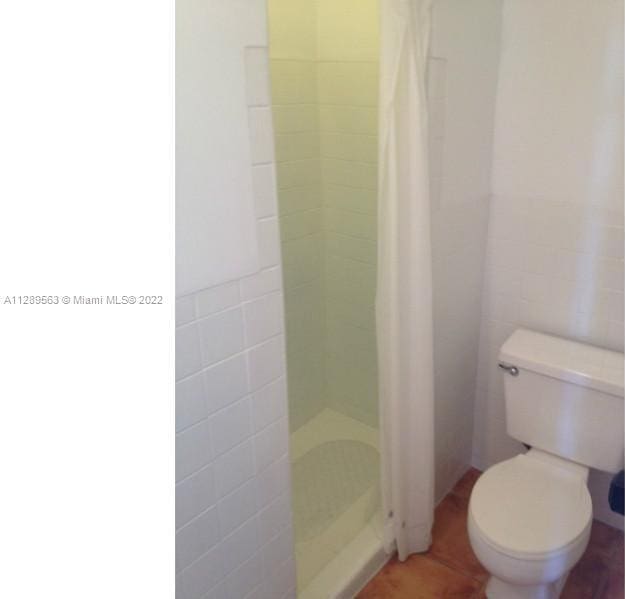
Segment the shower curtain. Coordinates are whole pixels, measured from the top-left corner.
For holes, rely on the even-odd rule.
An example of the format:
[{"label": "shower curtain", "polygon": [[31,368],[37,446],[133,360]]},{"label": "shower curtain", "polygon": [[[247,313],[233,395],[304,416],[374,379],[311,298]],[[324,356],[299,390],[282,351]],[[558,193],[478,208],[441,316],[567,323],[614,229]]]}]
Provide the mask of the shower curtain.
[{"label": "shower curtain", "polygon": [[386,516],[384,545],[389,553],[396,547],[401,561],[414,552],[426,551],[430,547],[434,502],[434,433],[433,400],[432,299],[429,190],[428,185],[426,67],[430,30],[431,0],[381,0],[381,35],[379,124],[380,130],[378,201],[378,265],[376,307],[376,325],[378,342],[382,461],[382,501]]}]

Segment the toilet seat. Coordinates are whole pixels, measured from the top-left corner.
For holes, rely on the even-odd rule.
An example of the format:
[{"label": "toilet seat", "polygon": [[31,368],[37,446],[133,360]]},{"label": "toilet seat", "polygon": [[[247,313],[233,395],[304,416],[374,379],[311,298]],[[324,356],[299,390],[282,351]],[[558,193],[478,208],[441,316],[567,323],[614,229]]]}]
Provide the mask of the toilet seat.
[{"label": "toilet seat", "polygon": [[487,545],[497,552],[509,557],[521,560],[545,560],[573,549],[581,541],[586,542],[589,528],[592,521],[592,503],[586,484],[586,469],[535,450],[527,454],[522,454],[491,467],[479,478],[472,491],[469,508],[470,518],[475,531]]}]

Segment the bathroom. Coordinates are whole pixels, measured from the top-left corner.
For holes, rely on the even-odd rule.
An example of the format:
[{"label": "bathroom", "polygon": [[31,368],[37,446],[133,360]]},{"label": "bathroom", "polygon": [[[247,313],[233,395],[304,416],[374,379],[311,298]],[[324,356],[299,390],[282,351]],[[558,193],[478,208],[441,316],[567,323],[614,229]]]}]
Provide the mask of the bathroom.
[{"label": "bathroom", "polygon": [[[623,1],[617,0],[178,0],[176,4],[176,599],[477,598],[623,598],[622,484],[616,475],[623,469]],[[499,573],[517,541],[526,551],[512,570],[543,560],[540,575],[522,579]],[[552,398],[557,414],[539,402],[538,397]],[[546,562],[556,554],[562,569]]]}]

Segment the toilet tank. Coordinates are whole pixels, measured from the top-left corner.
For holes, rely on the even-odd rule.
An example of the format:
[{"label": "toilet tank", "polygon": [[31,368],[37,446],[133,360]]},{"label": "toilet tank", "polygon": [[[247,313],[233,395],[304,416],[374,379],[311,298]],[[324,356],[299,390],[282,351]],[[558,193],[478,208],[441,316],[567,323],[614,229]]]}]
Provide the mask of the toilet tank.
[{"label": "toilet tank", "polygon": [[519,441],[586,466],[609,472],[617,472],[623,468],[624,439],[623,354],[573,341],[524,329],[517,329],[500,348],[499,359],[504,378],[506,410],[506,422],[508,434]]}]

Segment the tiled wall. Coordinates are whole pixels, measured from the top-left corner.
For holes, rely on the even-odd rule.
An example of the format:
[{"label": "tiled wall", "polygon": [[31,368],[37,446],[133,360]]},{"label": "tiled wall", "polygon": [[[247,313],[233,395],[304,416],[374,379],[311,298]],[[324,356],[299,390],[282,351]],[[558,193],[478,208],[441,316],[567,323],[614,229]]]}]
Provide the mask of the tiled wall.
[{"label": "tiled wall", "polygon": [[377,0],[331,2],[327,0],[269,0],[269,14],[273,108],[276,130],[277,168],[285,291],[291,429],[297,429],[326,406],[373,424],[377,421],[376,347],[374,334],[376,174],[377,130]]},{"label": "tiled wall", "polygon": [[[497,368],[497,353],[503,341],[516,327],[521,326],[623,351],[622,36],[622,3],[589,3],[573,0],[563,13],[558,2],[530,3],[504,2],[503,20],[504,43],[499,80],[493,166],[493,197],[491,201],[477,392],[474,445],[474,465],[483,468],[517,453],[521,446],[506,435],[502,376]],[[591,475],[595,513],[608,519],[606,498],[607,476]]]},{"label": "tiled wall", "polygon": [[326,346],[327,405],[375,427],[378,419],[377,366],[374,309],[376,282],[377,144],[378,46],[378,0],[318,0],[318,100],[321,168],[325,234]]},{"label": "tiled wall", "polygon": [[325,406],[326,382],[324,351],[325,345],[324,243],[317,101],[316,30],[317,9],[315,2],[299,0],[269,0],[272,104],[276,134],[277,172],[285,292],[289,386],[289,404],[291,427],[296,430]]},{"label": "tiled wall", "polygon": [[282,284],[276,202],[267,48],[246,48],[250,139],[261,270],[256,274],[177,299],[176,309],[176,599],[270,599],[295,597],[295,575],[289,477],[287,396],[284,351]]},{"label": "tiled wall", "polygon": [[438,501],[449,491],[471,462],[473,423],[481,298],[481,285],[488,212],[492,135],[499,49],[501,2],[492,0],[482,0],[466,3],[455,0],[438,0],[433,7],[431,55],[428,64],[428,95],[430,118],[430,173],[432,221],[435,405],[436,484],[435,495]]}]

